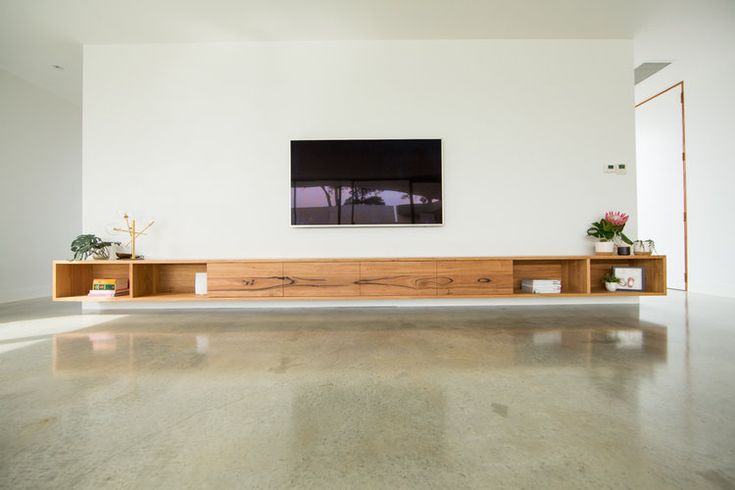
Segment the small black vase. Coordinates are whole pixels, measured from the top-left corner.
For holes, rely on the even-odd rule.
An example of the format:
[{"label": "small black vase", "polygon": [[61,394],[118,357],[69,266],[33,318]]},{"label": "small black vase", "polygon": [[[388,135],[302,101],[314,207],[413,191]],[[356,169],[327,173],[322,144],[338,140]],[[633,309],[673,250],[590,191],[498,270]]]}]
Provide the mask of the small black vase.
[{"label": "small black vase", "polygon": [[629,246],[618,246],[617,249],[617,254],[621,256],[627,256],[631,255],[631,247]]}]

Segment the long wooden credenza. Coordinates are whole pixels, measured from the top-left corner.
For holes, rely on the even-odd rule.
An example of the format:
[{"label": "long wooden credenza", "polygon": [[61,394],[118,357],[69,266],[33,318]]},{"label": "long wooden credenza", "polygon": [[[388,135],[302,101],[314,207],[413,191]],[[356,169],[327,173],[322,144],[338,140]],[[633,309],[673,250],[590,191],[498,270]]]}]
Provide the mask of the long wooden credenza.
[{"label": "long wooden credenza", "polygon": [[[666,294],[666,256],[520,256],[510,257],[377,258],[349,259],[169,260],[53,261],[53,300],[58,301],[176,301],[356,299],[453,297],[470,298],[540,296],[522,292],[521,284],[522,279],[559,279],[562,283],[562,292],[553,296],[634,296]],[[644,272],[644,291],[608,292],[603,285],[601,277],[613,267],[642,267]],[[89,298],[87,294],[95,278],[129,279],[130,295],[111,298]],[[195,275],[206,271],[208,291],[206,295],[195,295]]]}]

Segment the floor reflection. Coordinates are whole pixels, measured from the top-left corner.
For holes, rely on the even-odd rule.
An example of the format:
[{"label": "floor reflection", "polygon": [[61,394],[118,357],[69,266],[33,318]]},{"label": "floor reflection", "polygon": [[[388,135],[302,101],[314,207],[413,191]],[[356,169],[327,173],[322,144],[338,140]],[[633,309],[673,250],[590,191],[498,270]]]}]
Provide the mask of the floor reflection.
[{"label": "floor reflection", "polygon": [[360,332],[352,329],[301,331],[220,331],[200,328],[194,332],[126,332],[126,327],[112,328],[108,323],[102,331],[65,333],[53,335],[53,371],[57,374],[106,374],[144,371],[193,369],[283,372],[297,370],[327,370],[346,365],[363,365],[366,369],[397,368],[427,369],[450,368],[482,368],[516,366],[568,366],[589,365],[614,359],[622,361],[653,365],[666,360],[667,331],[664,326],[569,328],[533,327],[495,328],[471,327],[460,329],[385,329]]}]

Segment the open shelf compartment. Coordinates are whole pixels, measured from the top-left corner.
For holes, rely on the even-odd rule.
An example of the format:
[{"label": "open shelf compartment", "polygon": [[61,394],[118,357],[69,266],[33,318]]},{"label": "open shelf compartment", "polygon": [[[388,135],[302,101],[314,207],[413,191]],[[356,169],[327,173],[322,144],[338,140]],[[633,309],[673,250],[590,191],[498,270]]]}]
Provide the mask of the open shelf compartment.
[{"label": "open shelf compartment", "polygon": [[[617,256],[611,256],[609,257],[594,257],[590,259],[590,276],[591,294],[625,295],[666,294],[666,264],[665,257],[661,256],[631,256],[627,257]],[[602,281],[602,278],[606,273],[611,271],[613,267],[643,267],[644,287],[644,291],[619,291],[611,293],[606,290]]]},{"label": "open shelf compartment", "polygon": [[201,272],[207,272],[207,263],[133,263],[133,277],[132,292],[133,298],[158,297],[187,295],[195,293],[195,274]]},{"label": "open shelf compartment", "polygon": [[589,292],[588,259],[584,258],[576,259],[513,259],[513,294],[526,294],[521,287],[522,279],[545,279],[560,280],[562,285],[561,294],[585,294]]},{"label": "open shelf compartment", "polygon": [[75,301],[83,300],[98,301],[123,301],[131,299],[129,295],[110,298],[88,297],[94,279],[126,279],[130,282],[131,276],[131,266],[126,263],[114,263],[103,261],[85,261],[55,264],[53,274],[53,299]]}]

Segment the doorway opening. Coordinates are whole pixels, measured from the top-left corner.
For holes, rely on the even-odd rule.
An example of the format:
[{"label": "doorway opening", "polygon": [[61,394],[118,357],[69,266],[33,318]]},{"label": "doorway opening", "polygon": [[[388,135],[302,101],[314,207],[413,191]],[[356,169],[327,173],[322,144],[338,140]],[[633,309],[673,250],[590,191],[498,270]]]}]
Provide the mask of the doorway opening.
[{"label": "doorway opening", "polygon": [[687,202],[686,182],[686,140],[684,82],[680,81],[635,105],[638,209],[638,236],[642,239],[654,239],[657,253],[667,256],[667,288],[687,291],[688,287]]}]

